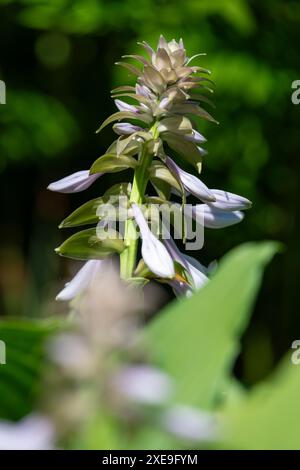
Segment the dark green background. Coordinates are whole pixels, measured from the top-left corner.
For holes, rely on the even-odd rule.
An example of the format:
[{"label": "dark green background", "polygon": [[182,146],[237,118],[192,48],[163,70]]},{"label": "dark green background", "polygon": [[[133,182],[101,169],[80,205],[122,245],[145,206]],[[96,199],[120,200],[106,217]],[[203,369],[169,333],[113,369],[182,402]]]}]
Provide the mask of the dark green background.
[{"label": "dark green background", "polygon": [[232,247],[249,240],[274,239],[282,241],[286,250],[269,265],[250,326],[243,340],[243,352],[237,363],[237,372],[248,385],[255,382],[267,374],[281,356],[300,335],[298,276],[299,254],[298,183],[300,146],[299,139],[300,106],[291,103],[291,83],[300,77],[300,2],[272,0],[188,0],[184,1],[144,0],[50,0],[1,1],[0,5],[0,78],[7,84],[7,105],[0,105],[0,187],[2,204],[1,217],[0,277],[2,315],[26,316],[45,316],[63,310],[51,300],[68,274],[68,263],[54,255],[53,249],[67,235],[58,231],[57,224],[74,208],[105,189],[117,176],[108,176],[87,192],[69,196],[50,193],[45,188],[50,182],[80,169],[87,169],[112,141],[113,133],[109,128],[97,136],[93,131],[115,108],[108,92],[116,85],[130,83],[131,77],[113,64],[123,55],[139,51],[136,41],[146,40],[154,47],[161,32],[169,39],[183,37],[189,56],[202,51],[208,54],[198,62],[211,69],[216,86],[214,115],[221,125],[201,123],[200,129],[208,139],[206,146],[209,153],[204,162],[203,179],[210,187],[224,189],[241,194],[252,200],[253,207],[241,225],[217,231],[207,230],[204,249],[198,256],[205,263],[220,257]]}]

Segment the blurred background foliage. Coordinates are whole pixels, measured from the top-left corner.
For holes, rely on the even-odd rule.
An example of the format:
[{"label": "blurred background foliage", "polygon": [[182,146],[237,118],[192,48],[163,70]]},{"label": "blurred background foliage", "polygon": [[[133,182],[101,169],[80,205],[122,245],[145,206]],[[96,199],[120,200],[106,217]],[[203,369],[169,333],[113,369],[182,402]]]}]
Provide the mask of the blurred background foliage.
[{"label": "blurred background foliage", "polygon": [[[291,103],[291,82],[300,78],[299,38],[300,2],[288,0],[187,0],[183,2],[172,0],[72,0],[0,0],[0,78],[7,83],[7,105],[0,105],[0,189],[2,199],[0,261],[1,315],[43,317],[63,310],[64,306],[54,304],[53,297],[69,273],[70,265],[54,255],[53,248],[59,245],[64,235],[58,231],[57,225],[70,211],[86,200],[87,195],[79,194],[71,197],[47,192],[46,188],[49,183],[79,169],[86,169],[111,144],[113,133],[109,128],[97,136],[93,131],[115,108],[108,92],[116,85],[130,83],[132,77],[113,64],[124,54],[138,52],[137,41],[146,40],[153,46],[162,32],[168,40],[183,37],[189,54],[207,52],[200,64],[210,69],[216,85],[214,115],[221,125],[200,123],[200,129],[208,139],[203,175],[209,187],[225,189],[245,196],[253,201],[253,207],[242,224],[220,231],[207,231],[205,246],[199,256],[204,263],[220,257],[232,247],[247,240],[275,239],[283,242],[286,248],[268,267],[251,322],[244,336],[242,352],[236,364],[236,374],[247,386],[256,383],[267,375],[300,332],[298,282],[299,251],[298,246],[299,219],[297,219],[299,192],[299,108]],[[102,181],[101,194],[115,179],[115,175]],[[99,187],[88,189],[90,197],[98,195]]]}]

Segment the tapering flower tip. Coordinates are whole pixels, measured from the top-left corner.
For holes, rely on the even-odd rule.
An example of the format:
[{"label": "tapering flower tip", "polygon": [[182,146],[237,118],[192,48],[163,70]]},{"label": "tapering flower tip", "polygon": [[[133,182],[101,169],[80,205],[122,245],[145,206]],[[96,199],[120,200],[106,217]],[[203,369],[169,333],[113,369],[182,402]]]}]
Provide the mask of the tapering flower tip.
[{"label": "tapering flower tip", "polygon": [[170,170],[177,175],[186,190],[187,191],[204,202],[214,202],[216,199],[214,195],[201,180],[194,176],[183,170],[169,157],[166,158],[166,163]]},{"label": "tapering flower tip", "polygon": [[113,130],[119,135],[129,135],[136,132],[143,131],[143,128],[132,124],[130,123],[118,123],[113,126]]},{"label": "tapering flower tip", "polygon": [[[200,204],[193,207],[192,212],[194,218],[201,220],[201,217],[204,217],[204,226],[208,228],[218,229],[227,227],[238,223],[242,221],[244,217],[244,213],[239,211],[225,211],[215,208],[210,205],[204,204]],[[201,211],[200,212],[197,217],[197,211]]]},{"label": "tapering flower tip", "polygon": [[116,105],[119,110],[119,111],[132,112],[136,114],[139,112],[139,111],[137,107],[133,105],[131,105],[121,100],[117,99],[116,98],[115,103]]},{"label": "tapering flower tip", "polygon": [[208,269],[203,266],[199,261],[187,255],[183,255],[186,261],[188,266],[188,270],[191,276],[194,285],[192,286],[196,289],[199,289],[205,285],[209,280],[208,276],[207,278]]},{"label": "tapering flower tip", "polygon": [[139,227],[142,238],[142,245],[141,252],[145,263],[152,272],[157,276],[163,278],[174,278],[175,272],[173,260],[165,247],[153,234],[149,228],[147,223],[138,205],[132,203],[132,212],[137,224]]},{"label": "tapering flower tip", "polygon": [[206,142],[206,138],[196,130],[193,129],[191,135],[187,134],[184,136],[186,140],[190,141],[196,144],[200,144]]},{"label": "tapering flower tip", "polygon": [[[164,239],[164,243],[174,261],[175,261],[182,265],[191,278],[192,284],[192,289],[198,289],[205,285],[209,280],[207,276],[208,270],[200,262],[195,259],[180,252],[172,237]],[[190,295],[192,290],[189,285],[179,281],[176,279],[170,283],[176,295]]]},{"label": "tapering flower tip", "polygon": [[70,301],[85,290],[97,277],[103,267],[103,260],[91,260],[86,262],[83,266],[77,273],[70,282],[67,283],[62,291],[57,295],[56,300],[66,301]]},{"label": "tapering flower tip", "polygon": [[245,210],[250,208],[252,204],[249,200],[241,196],[222,190],[211,189],[211,190],[217,200],[210,205],[217,209],[228,211]]},{"label": "tapering flower tip", "polygon": [[93,184],[93,182],[104,173],[99,173],[92,175],[89,174],[89,170],[83,170],[72,174],[57,181],[50,184],[47,189],[57,192],[66,193],[74,193],[82,191],[86,189]]},{"label": "tapering flower tip", "polygon": [[154,96],[150,89],[145,85],[140,85],[142,84],[137,83],[135,87],[136,90],[136,94],[143,96],[145,98],[151,99],[155,97]]}]

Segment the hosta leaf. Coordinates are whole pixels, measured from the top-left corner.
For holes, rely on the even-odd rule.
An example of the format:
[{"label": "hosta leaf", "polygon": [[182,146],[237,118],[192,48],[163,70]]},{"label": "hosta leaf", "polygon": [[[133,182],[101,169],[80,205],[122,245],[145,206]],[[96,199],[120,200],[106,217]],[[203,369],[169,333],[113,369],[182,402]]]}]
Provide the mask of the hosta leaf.
[{"label": "hosta leaf", "polygon": [[121,238],[119,233],[111,229],[106,238],[100,239],[97,235],[96,228],[91,228],[78,232],[70,237],[59,247],[55,250],[59,255],[75,259],[87,260],[88,259],[102,259],[114,253],[121,253],[125,248],[124,242]]},{"label": "hosta leaf", "polygon": [[43,368],[46,364],[45,351],[45,343],[51,335],[58,331],[60,326],[59,322],[53,321],[19,320],[2,320],[0,323],[0,339],[5,343],[6,349],[6,364],[0,365],[0,419],[17,420],[31,412],[37,398],[37,393],[41,384]]},{"label": "hosta leaf", "polygon": [[289,353],[275,372],[264,381],[253,388],[249,393],[244,395],[237,403],[232,403],[224,409],[222,414],[223,438],[222,446],[232,449],[263,450],[300,450],[299,428],[300,412],[299,398],[300,380],[300,373],[299,366],[295,366],[291,361]]},{"label": "hosta leaf", "polygon": [[90,170],[90,174],[101,173],[105,172],[112,173],[118,172],[130,168],[136,168],[138,163],[135,159],[127,155],[120,155],[118,156],[114,154],[105,154],[97,159],[93,164]]},{"label": "hosta leaf", "polygon": [[177,390],[175,398],[178,402],[197,405],[203,408],[212,408],[218,399],[222,397],[231,374],[232,367],[239,351],[239,339],[247,324],[257,291],[260,285],[263,268],[273,255],[279,246],[275,243],[266,242],[262,243],[249,243],[232,250],[221,262],[216,274],[208,284],[189,298],[183,298],[174,302],[148,325],[148,338],[150,342],[152,358],[154,362],[171,375],[177,382]]}]

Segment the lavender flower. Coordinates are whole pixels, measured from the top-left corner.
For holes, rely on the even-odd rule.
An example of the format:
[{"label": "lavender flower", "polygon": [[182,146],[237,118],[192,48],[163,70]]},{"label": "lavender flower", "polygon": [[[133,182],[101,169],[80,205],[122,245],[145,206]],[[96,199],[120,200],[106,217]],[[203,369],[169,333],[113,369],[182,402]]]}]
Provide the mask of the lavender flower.
[{"label": "lavender flower", "polygon": [[140,229],[142,236],[142,247],[141,249],[143,258],[146,264],[151,271],[159,277],[164,278],[171,278],[175,277],[175,272],[173,263],[172,259],[167,250],[164,246],[153,234],[149,228],[147,223],[141,211],[137,205],[133,203],[132,208],[135,219]]},{"label": "lavender flower", "polygon": [[64,193],[74,193],[82,191],[86,189],[92,185],[94,181],[95,181],[102,175],[99,173],[94,175],[90,175],[89,170],[82,170],[68,176],[62,179],[52,183],[47,188],[52,191]]},{"label": "lavender flower", "polygon": [[62,291],[57,295],[56,300],[62,300],[67,301],[71,300],[78,295],[88,287],[97,277],[103,268],[103,261],[99,260],[91,260],[86,262],[83,266],[77,273],[70,282],[67,283]]}]

